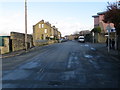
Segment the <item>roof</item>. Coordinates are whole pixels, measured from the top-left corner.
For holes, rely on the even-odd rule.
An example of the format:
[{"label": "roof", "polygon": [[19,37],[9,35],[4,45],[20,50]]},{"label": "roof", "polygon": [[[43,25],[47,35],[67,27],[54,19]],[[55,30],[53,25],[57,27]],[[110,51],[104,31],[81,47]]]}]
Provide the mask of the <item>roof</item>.
[{"label": "roof", "polygon": [[104,12],[99,12],[96,14],[101,15],[105,14],[105,10]]},{"label": "roof", "polygon": [[99,15],[94,15],[91,17],[99,17]]},{"label": "roof", "polygon": [[43,18],[42,20],[38,22],[34,25],[32,26],[35,26],[41,22],[44,22]]}]

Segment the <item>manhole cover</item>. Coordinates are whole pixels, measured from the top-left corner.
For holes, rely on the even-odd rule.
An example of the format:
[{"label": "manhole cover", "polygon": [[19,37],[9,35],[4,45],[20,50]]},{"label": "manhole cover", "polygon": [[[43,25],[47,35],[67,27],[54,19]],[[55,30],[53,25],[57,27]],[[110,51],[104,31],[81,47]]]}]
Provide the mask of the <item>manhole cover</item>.
[{"label": "manhole cover", "polygon": [[48,84],[48,85],[59,86],[59,85],[63,85],[63,83],[58,81],[50,81]]}]

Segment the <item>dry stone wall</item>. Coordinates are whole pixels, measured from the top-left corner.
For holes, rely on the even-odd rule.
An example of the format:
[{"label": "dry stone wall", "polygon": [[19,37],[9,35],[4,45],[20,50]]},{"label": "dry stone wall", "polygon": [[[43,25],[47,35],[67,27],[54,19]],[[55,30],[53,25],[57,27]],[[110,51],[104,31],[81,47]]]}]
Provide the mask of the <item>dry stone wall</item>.
[{"label": "dry stone wall", "polygon": [[[25,34],[16,32],[11,32],[10,37],[11,35],[12,45],[12,51],[16,51],[20,50],[25,49]],[[29,35],[27,35],[28,44],[28,48],[34,47],[33,46],[33,39],[32,35],[27,34]]]}]

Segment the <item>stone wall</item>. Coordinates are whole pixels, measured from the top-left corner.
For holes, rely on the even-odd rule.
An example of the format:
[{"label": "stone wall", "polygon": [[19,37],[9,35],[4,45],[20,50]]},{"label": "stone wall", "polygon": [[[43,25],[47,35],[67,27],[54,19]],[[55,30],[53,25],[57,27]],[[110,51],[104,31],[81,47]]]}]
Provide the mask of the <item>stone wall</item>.
[{"label": "stone wall", "polygon": [[[12,51],[16,51],[20,50],[25,49],[25,34],[16,32],[11,32],[10,37],[11,35],[12,45]],[[27,35],[28,44],[28,48],[34,47],[33,46],[33,39],[32,35],[27,34],[29,35]]]},{"label": "stone wall", "polygon": [[100,34],[98,34],[98,42],[101,43],[105,43],[106,42],[106,38],[104,34],[102,33]]},{"label": "stone wall", "polygon": [[36,42],[35,40],[36,46],[40,46],[54,44],[52,43],[57,43],[59,41],[55,40],[36,40]]}]

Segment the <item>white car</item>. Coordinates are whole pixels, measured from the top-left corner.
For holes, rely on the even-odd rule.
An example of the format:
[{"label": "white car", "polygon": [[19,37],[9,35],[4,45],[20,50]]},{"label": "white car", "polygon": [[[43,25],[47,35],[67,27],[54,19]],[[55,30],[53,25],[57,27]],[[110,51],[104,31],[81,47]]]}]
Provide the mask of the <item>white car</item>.
[{"label": "white car", "polygon": [[85,42],[85,40],[84,36],[79,36],[78,41],[81,42]]}]

